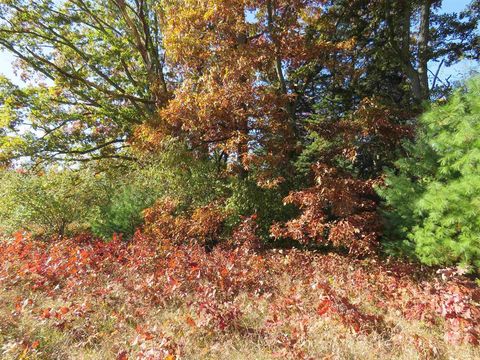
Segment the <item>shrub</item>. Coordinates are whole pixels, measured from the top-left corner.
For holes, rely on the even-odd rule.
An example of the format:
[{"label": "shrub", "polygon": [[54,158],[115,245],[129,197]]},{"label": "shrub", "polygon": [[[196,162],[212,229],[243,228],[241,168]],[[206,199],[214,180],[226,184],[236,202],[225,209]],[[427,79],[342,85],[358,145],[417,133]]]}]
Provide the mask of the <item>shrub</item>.
[{"label": "shrub", "polygon": [[376,212],[377,203],[372,180],[367,181],[356,179],[335,169],[322,164],[317,164],[314,169],[316,174],[316,185],[300,191],[291,192],[285,199],[286,203],[294,204],[300,208],[301,212],[300,216],[283,224],[277,223],[272,228],[272,235],[277,238],[287,237],[305,244],[311,244],[332,245],[338,248],[345,248],[353,255],[365,255],[373,253],[377,246],[381,228],[380,220]]},{"label": "shrub", "polygon": [[179,203],[172,199],[165,198],[164,200],[158,201],[151,207],[145,210],[145,233],[160,243],[164,244],[181,245],[197,243],[207,247],[211,247],[217,243],[223,235],[224,223],[226,215],[218,205],[214,203],[187,211],[179,212]]},{"label": "shrub", "polygon": [[[283,205],[284,190],[282,186],[271,189],[260,188],[251,178],[243,179],[229,176],[225,164],[220,164],[208,156],[198,156],[184,144],[173,139],[164,142],[161,151],[144,157],[137,163],[119,173],[118,171],[110,176],[109,202],[99,208],[92,225],[95,234],[110,239],[113,233],[122,233],[125,238],[131,238],[137,227],[143,224],[143,214],[147,209],[150,214],[161,214],[160,219],[165,229],[159,229],[167,235],[169,226],[185,217],[195,216],[202,217],[202,211],[206,211],[214,202],[216,208],[226,216],[222,221],[222,233],[231,233],[239,224],[243,216],[257,215],[260,234],[264,239],[268,237],[269,227],[275,221],[284,220],[292,216],[294,208]],[[182,238],[181,231],[177,229],[172,232],[180,231],[173,238]],[[164,204],[172,203],[176,204],[173,209]],[[205,240],[200,236],[201,243]],[[150,230],[153,224],[149,224]]]},{"label": "shrub", "polygon": [[96,215],[92,222],[92,228],[95,234],[105,238],[110,238],[115,233],[121,233],[126,238],[130,238],[134,233],[137,227],[143,223],[143,211],[153,206],[155,202],[167,198],[173,198],[178,206],[178,213],[192,208],[204,206],[221,196],[224,187],[214,163],[206,159],[199,159],[181,143],[172,140],[164,142],[164,147],[160,153],[143,157],[139,162],[132,164],[125,170],[114,172],[110,175],[109,188],[109,201],[97,209]]},{"label": "shrub", "polygon": [[0,206],[0,232],[11,233],[21,229],[29,231],[35,234],[48,236],[53,235],[62,236],[76,229],[82,229],[88,226],[88,222],[92,209],[104,200],[105,196],[100,185],[104,178],[87,169],[77,170],[61,169],[52,169],[40,174],[9,170],[4,170],[0,175],[0,196],[2,200]]},{"label": "shrub", "polygon": [[387,172],[385,187],[378,190],[385,199],[385,213],[389,230],[388,239],[393,247],[417,257],[426,264],[467,264],[480,268],[480,97],[480,77],[467,82],[466,88],[458,90],[446,105],[435,105],[420,118],[416,141],[405,146],[407,155],[396,163],[396,168]]},{"label": "shrub", "polygon": [[283,199],[286,194],[284,183],[274,188],[263,188],[258,186],[256,182],[250,179],[240,180],[234,177],[229,184],[229,195],[226,201],[225,207],[230,216],[227,220],[227,225],[230,229],[234,229],[239,224],[242,217],[255,216],[259,227],[259,234],[264,240],[269,238],[269,228],[274,222],[283,221],[290,218],[296,214],[296,209],[283,203]]},{"label": "shrub", "polygon": [[133,184],[123,184],[115,188],[110,185],[110,192],[111,196],[109,201],[97,208],[96,214],[91,223],[91,228],[93,233],[104,238],[111,238],[114,233],[122,234],[129,238],[143,222],[142,211],[147,207],[155,200],[155,196],[145,188],[141,189]]}]

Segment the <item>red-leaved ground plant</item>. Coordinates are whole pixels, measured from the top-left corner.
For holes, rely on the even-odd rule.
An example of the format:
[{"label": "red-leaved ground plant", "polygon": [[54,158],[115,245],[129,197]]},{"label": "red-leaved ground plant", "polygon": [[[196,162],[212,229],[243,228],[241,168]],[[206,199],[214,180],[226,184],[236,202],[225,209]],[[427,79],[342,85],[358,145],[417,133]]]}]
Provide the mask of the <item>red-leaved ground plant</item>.
[{"label": "red-leaved ground plant", "polygon": [[[393,341],[399,336],[392,314],[406,321],[421,321],[427,328],[438,329],[443,327],[444,341],[455,344],[478,344],[480,327],[480,292],[477,286],[452,268],[437,274],[414,265],[397,262],[387,262],[374,258],[363,260],[337,255],[294,250],[259,251],[254,217],[245,219],[232,236],[238,238],[227,245],[216,246],[210,253],[202,244],[164,242],[140,230],[128,244],[117,237],[107,243],[85,235],[49,243],[32,239],[20,233],[11,241],[2,242],[0,246],[0,283],[3,291],[17,293],[9,305],[12,310],[10,316],[18,322],[25,314],[71,337],[70,341],[89,346],[97,330],[94,319],[107,309],[113,322],[110,332],[115,333],[129,329],[132,334],[130,340],[118,344],[118,359],[136,358],[163,359],[181,358],[189,351],[186,338],[192,335],[172,336],[149,319],[153,311],[175,307],[183,309],[182,321],[190,332],[207,335],[236,334],[260,338],[275,355],[300,358],[314,358],[306,345],[318,336],[314,330],[319,321],[330,321],[342,327],[349,336],[368,336],[378,334]],[[39,354],[47,349],[44,339],[30,336],[18,342],[24,351]],[[264,304],[262,315],[253,324],[245,319],[252,315],[252,304]],[[422,348],[429,342],[419,334],[410,338],[415,347]],[[49,298],[55,305],[45,306]],[[41,302],[37,301],[40,295],[45,299]]]}]

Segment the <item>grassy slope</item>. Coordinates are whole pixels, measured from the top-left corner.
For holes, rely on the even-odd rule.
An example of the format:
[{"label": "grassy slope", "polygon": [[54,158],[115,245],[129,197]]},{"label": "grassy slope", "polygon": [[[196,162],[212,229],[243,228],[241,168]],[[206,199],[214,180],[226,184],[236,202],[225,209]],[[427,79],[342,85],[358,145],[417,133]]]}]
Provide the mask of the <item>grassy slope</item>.
[{"label": "grassy slope", "polygon": [[130,359],[139,358],[162,359],[273,359],[278,358],[305,359],[413,359],[418,358],[479,359],[480,351],[474,344],[479,321],[478,288],[467,280],[454,274],[437,275],[414,266],[377,260],[355,260],[339,256],[295,251],[254,252],[246,246],[236,250],[219,248],[206,254],[202,247],[157,245],[150,239],[139,235],[129,247],[116,241],[106,244],[85,238],[67,240],[50,245],[20,238],[0,248],[0,357],[6,359]]}]

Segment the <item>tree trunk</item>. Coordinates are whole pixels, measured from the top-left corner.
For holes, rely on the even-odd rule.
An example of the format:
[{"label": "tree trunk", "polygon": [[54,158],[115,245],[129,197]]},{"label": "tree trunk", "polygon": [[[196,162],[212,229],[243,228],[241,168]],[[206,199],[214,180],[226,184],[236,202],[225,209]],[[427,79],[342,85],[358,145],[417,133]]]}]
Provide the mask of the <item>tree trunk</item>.
[{"label": "tree trunk", "polygon": [[412,56],[410,47],[411,43],[410,39],[411,37],[411,26],[412,6],[410,1],[403,1],[402,17],[401,28],[402,33],[401,40],[401,55],[405,70],[406,74],[410,81],[413,95],[416,100],[422,101],[422,88],[419,77],[417,71],[412,64]]},{"label": "tree trunk", "polygon": [[[422,102],[429,99],[428,68],[428,63],[429,57],[428,50],[428,46],[430,31],[430,20],[432,0],[423,0],[420,6],[420,26],[417,44],[417,56],[412,52],[410,39],[411,35],[411,18],[413,14],[412,3],[407,0],[398,1],[400,8],[394,9],[389,1],[387,1],[386,13],[390,34],[390,42],[398,55],[405,73],[411,85],[413,98],[418,101]],[[401,18],[399,26],[394,20],[396,15],[396,11],[400,11]]]},{"label": "tree trunk", "polygon": [[420,10],[420,26],[418,42],[418,76],[420,85],[421,93],[421,100],[428,100],[429,98],[428,69],[428,61],[429,59],[428,48],[430,29],[431,0],[423,0]]}]

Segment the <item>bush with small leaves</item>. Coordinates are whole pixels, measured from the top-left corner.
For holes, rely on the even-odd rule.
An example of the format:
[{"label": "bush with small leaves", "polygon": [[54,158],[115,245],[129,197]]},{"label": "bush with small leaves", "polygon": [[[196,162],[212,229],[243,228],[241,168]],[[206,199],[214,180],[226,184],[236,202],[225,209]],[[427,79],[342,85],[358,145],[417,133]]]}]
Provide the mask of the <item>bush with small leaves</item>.
[{"label": "bush with small leaves", "polygon": [[92,213],[92,209],[106,201],[106,195],[101,184],[105,181],[102,175],[97,174],[87,168],[81,170],[59,169],[51,169],[41,173],[36,173],[24,171],[4,170],[0,175],[0,196],[2,200],[0,206],[0,232],[11,233],[23,229],[38,235],[55,235],[60,237],[72,232],[81,231],[88,228],[88,223]]}]

